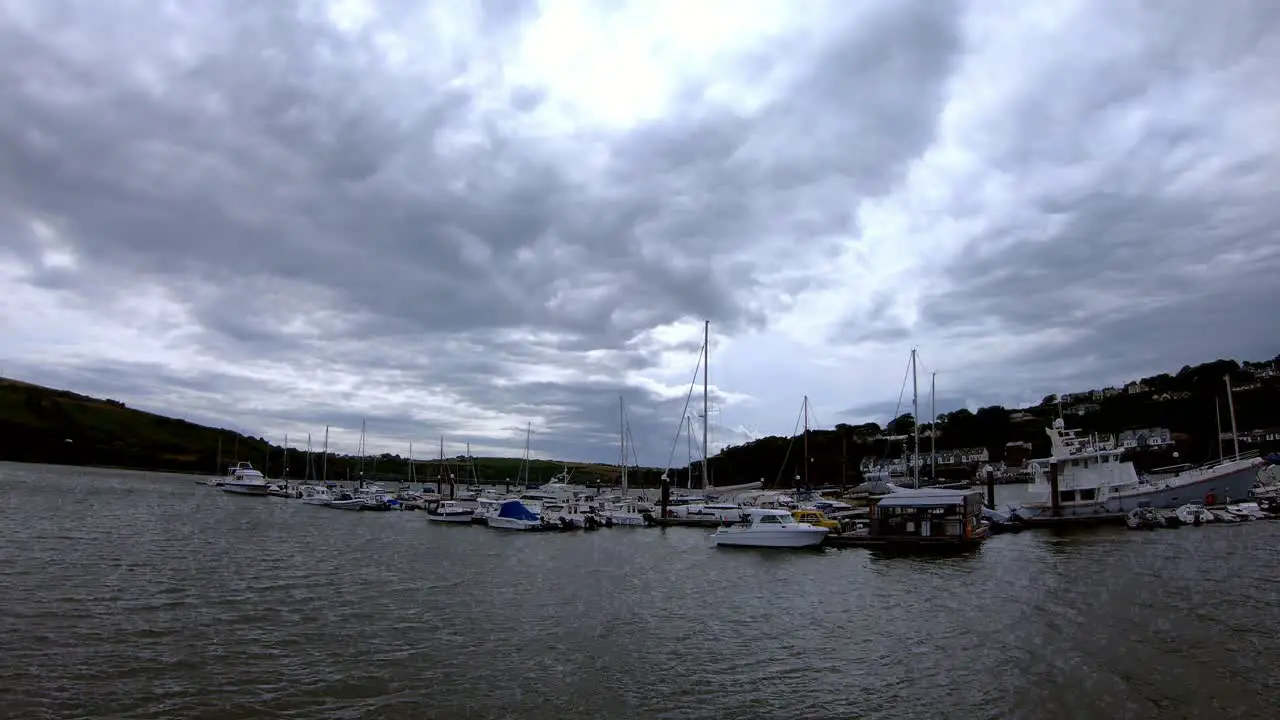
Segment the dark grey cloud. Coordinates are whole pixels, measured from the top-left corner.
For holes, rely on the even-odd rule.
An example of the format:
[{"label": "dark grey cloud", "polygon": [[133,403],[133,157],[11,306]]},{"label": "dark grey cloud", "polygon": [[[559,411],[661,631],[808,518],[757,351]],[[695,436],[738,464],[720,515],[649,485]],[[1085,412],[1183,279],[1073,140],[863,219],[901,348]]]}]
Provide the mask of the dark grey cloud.
[{"label": "dark grey cloud", "polygon": [[[624,129],[598,124],[548,130],[560,99],[554,78],[506,80],[538,3],[504,0],[477,4],[476,15],[434,30],[416,3],[384,1],[366,27],[342,30],[313,2],[242,4],[204,0],[162,8],[10,0],[0,6],[0,251],[24,294],[84,325],[81,336],[98,338],[78,355],[55,352],[46,333],[13,315],[15,361],[41,379],[164,411],[292,434],[368,418],[381,436],[522,445],[523,418],[535,422],[535,444],[548,455],[612,459],[619,394],[627,400],[643,462],[665,462],[682,403],[640,389],[686,340],[653,340],[652,328],[706,317],[724,336],[770,327],[807,291],[844,283],[821,259],[869,244],[857,210],[867,200],[893,201],[922,157],[940,143],[946,108],[966,98],[955,77],[976,52],[970,21],[982,6],[920,0],[862,8],[834,4],[804,32],[783,32],[726,61],[721,75],[775,93],[757,106],[714,101],[720,77],[681,80],[665,116]],[[984,216],[989,226],[925,293],[920,323],[943,337],[969,334],[976,317],[993,320],[1004,334],[1076,326],[1082,298],[1122,292],[1121,300],[1089,309],[1090,329],[1056,350],[1069,368],[1038,363],[1030,346],[1020,381],[1030,389],[1068,371],[1108,374],[1149,362],[1155,354],[1195,350],[1194,341],[1138,339],[1174,312],[1187,316],[1265,300],[1276,257],[1259,255],[1228,272],[1192,273],[1271,243],[1275,217],[1261,205],[1277,174],[1263,147],[1224,157],[1223,129],[1177,94],[1223,67],[1241,96],[1262,97],[1276,82],[1261,70],[1274,55],[1274,18],[1266,8],[1209,11],[1190,3],[1143,15],[1103,7],[1139,48],[1097,53],[1075,73],[1070,59],[1034,66],[972,152],[996,171],[1027,179],[1024,213],[999,213],[963,192],[953,192],[952,216]],[[894,294],[885,294],[833,335],[839,342],[902,343],[921,332],[896,321]],[[1241,338],[1274,336],[1275,325],[1247,310],[1236,314],[1258,324],[1250,334],[1228,333],[1240,323],[1187,321],[1188,338],[1219,330],[1221,347],[1252,347]],[[1124,157],[1101,183],[1053,185],[1043,168],[1071,168],[1112,156],[1122,144]],[[1118,108],[1151,107],[1141,141],[1119,143]],[[410,26],[422,29],[408,47],[389,48],[386,32]],[[134,332],[117,343],[101,340],[96,317]],[[1094,349],[1109,332],[1125,339],[1111,350]],[[1213,158],[1220,163],[1211,178],[1195,180]],[[164,353],[139,339],[165,336]],[[956,386],[984,380],[958,371]],[[728,417],[714,436],[734,437]]]},{"label": "dark grey cloud", "polygon": [[1221,357],[1268,358],[1276,354],[1280,319],[1272,310],[1280,299],[1273,280],[1280,271],[1280,213],[1270,190],[1279,176],[1274,135],[1236,136],[1230,131],[1272,117],[1280,88],[1273,70],[1280,61],[1280,11],[1266,4],[1230,4],[1227,10],[1182,2],[1171,6],[1112,8],[1105,14],[1112,24],[1081,57],[1068,56],[1030,75],[981,155],[992,171],[1027,180],[1018,211],[992,223],[946,266],[944,279],[926,291],[922,320],[939,337],[1011,336],[996,368],[969,372],[968,383],[997,372],[1001,380],[982,395],[1003,401],[1100,386]]}]

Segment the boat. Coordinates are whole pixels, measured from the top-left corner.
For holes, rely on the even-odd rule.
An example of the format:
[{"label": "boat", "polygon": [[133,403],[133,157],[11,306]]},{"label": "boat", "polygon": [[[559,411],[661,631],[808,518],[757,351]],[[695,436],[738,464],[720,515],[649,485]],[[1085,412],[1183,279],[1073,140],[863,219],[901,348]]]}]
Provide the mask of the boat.
[{"label": "boat", "polygon": [[304,504],[312,505],[327,506],[332,502],[332,497],[329,492],[328,488],[318,485],[309,485],[304,485],[300,488],[301,500]]},{"label": "boat", "polygon": [[595,507],[584,502],[575,501],[560,505],[548,506],[542,514],[543,518],[567,528],[594,530],[604,525],[604,521],[597,513]]},{"label": "boat", "polygon": [[426,512],[427,520],[438,522],[471,524],[475,512],[473,508],[464,506],[461,502],[452,500],[446,500],[428,505]]},{"label": "boat", "polygon": [[386,490],[375,484],[367,484],[353,491],[353,496],[362,500],[365,505],[362,509],[372,511],[387,511],[398,507],[399,503],[388,494]]},{"label": "boat", "polygon": [[510,499],[502,502],[496,514],[486,517],[486,523],[490,528],[526,531],[540,529],[545,525],[540,515],[529,508],[521,501],[517,499]]},{"label": "boat", "polygon": [[1212,522],[1216,519],[1213,514],[1200,503],[1188,503],[1179,507],[1175,510],[1175,514],[1182,523],[1192,525],[1197,525],[1205,523]]},{"label": "boat", "polygon": [[1260,519],[1265,519],[1269,517],[1260,507],[1257,502],[1244,502],[1228,505],[1224,508],[1227,513],[1247,520]]},{"label": "boat", "polygon": [[286,483],[275,483],[268,486],[267,494],[271,496],[291,499],[300,497],[298,491],[290,489]]},{"label": "boat", "polygon": [[790,511],[778,509],[754,508],[745,511],[746,524],[719,528],[711,536],[717,546],[795,548],[818,546],[827,536],[831,529],[796,521]]},{"label": "boat", "polygon": [[838,531],[840,527],[840,523],[827,517],[822,511],[815,509],[808,509],[802,508],[791,511],[792,516],[797,522],[806,523],[818,527],[824,527],[834,531]]},{"label": "boat", "polygon": [[475,500],[477,506],[473,513],[472,523],[488,525],[488,518],[497,516],[501,508],[502,504],[505,500],[501,498],[482,496]]},{"label": "boat", "polygon": [[358,511],[366,509],[366,503],[364,498],[357,497],[347,490],[339,490],[336,496],[332,496],[329,502],[324,504],[327,507],[343,510]]},{"label": "boat", "polygon": [[1153,530],[1160,527],[1164,524],[1162,519],[1156,510],[1150,507],[1140,507],[1134,509],[1127,514],[1125,518],[1125,522],[1129,529],[1144,530]]},{"label": "boat", "polygon": [[606,505],[599,513],[603,519],[606,526],[643,527],[647,525],[645,516],[653,514],[653,507],[647,503],[636,500],[624,500]]},{"label": "boat", "polygon": [[227,475],[221,483],[222,490],[229,493],[236,494],[266,496],[270,485],[262,473],[252,467],[249,462],[243,461],[228,469]]},{"label": "boat", "polygon": [[1010,508],[1011,517],[1029,523],[1122,519],[1135,508],[1175,509],[1192,501],[1211,505],[1248,497],[1262,461],[1253,453],[1222,459],[1199,467],[1166,474],[1139,476],[1131,462],[1124,460],[1122,451],[1105,445],[1096,445],[1065,426],[1060,417],[1047,429],[1053,452],[1049,461],[1035,461],[1035,480],[1028,488],[1031,501]]}]

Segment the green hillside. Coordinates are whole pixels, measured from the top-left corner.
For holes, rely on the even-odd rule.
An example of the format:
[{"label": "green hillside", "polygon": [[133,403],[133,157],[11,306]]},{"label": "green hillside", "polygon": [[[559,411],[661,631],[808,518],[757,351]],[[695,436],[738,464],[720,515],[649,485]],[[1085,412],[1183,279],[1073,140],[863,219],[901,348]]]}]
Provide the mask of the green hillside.
[{"label": "green hillside", "polygon": [[[259,468],[266,467],[271,477],[278,477],[285,461],[284,449],[260,438],[133,409],[114,399],[100,399],[0,377],[0,461],[102,466],[177,472],[219,474],[237,460],[247,460]],[[620,469],[609,465],[535,460],[530,463],[530,480],[545,482],[567,466],[576,482],[616,482]],[[475,475],[480,481],[499,482],[518,477],[521,458],[474,458]],[[342,480],[358,474],[362,459],[331,453],[326,463],[318,452],[310,460],[317,476],[326,464],[329,479]],[[363,458],[364,471],[384,479],[408,477],[408,460],[395,454]],[[307,473],[307,453],[294,448],[288,454],[289,477],[298,478]],[[416,461],[415,471],[419,480],[432,481],[440,475],[438,460]],[[472,476],[463,458],[446,459],[447,473],[454,474],[462,483]],[[638,481],[647,478],[655,484],[658,471],[632,468],[629,473]]]}]

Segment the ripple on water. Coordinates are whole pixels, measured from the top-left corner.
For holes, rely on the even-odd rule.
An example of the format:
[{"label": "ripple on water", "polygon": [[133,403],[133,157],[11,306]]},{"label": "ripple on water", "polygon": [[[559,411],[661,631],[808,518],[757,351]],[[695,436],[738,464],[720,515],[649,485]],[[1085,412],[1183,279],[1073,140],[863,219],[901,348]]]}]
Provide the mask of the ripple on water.
[{"label": "ripple on water", "polygon": [[1137,533],[1107,531],[1021,534],[994,538],[975,554],[917,559],[864,551],[789,553],[716,551],[704,531],[615,529],[588,534],[529,535],[433,525],[416,513],[340,513],[281,500],[228,496],[183,477],[0,464],[0,700],[0,717],[246,718],[607,717],[889,718],[916,715],[1009,718],[1273,717],[1263,698],[1280,696],[1274,667],[1280,653],[1275,618],[1280,522]]}]

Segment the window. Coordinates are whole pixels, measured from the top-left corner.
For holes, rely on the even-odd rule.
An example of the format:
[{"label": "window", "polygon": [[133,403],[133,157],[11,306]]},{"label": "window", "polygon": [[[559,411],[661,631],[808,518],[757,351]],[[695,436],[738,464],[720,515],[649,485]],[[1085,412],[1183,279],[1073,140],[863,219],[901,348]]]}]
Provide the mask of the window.
[{"label": "window", "polygon": [[783,524],[783,520],[780,516],[772,515],[762,515],[757,518],[757,522],[760,523]]},{"label": "window", "polygon": [[1097,488],[1088,488],[1079,490],[1079,499],[1082,501],[1094,501],[1096,498]]},{"label": "window", "polygon": [[1111,456],[1109,455],[1103,455],[1101,458],[1101,462],[1104,463],[1109,463],[1110,461]]},{"label": "window", "polygon": [[1073,490],[1063,490],[1059,492],[1059,502],[1074,502],[1076,498],[1076,492]]}]

